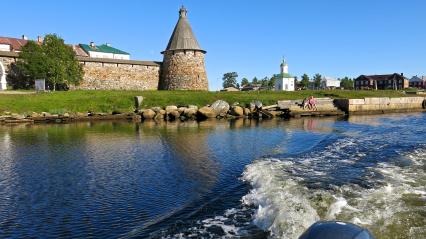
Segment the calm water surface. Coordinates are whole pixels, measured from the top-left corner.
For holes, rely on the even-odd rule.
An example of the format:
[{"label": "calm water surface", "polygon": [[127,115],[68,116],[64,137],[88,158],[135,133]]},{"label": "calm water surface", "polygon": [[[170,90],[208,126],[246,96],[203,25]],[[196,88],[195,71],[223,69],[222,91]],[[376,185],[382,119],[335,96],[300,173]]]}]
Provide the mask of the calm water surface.
[{"label": "calm water surface", "polygon": [[379,238],[426,238],[426,136],[426,114],[393,115],[352,117],[348,119],[326,118],[311,118],[263,121],[213,121],[157,124],[153,122],[138,124],[123,122],[101,122],[60,125],[0,126],[0,238],[270,238],[296,238],[316,220],[345,220],[367,227]]}]

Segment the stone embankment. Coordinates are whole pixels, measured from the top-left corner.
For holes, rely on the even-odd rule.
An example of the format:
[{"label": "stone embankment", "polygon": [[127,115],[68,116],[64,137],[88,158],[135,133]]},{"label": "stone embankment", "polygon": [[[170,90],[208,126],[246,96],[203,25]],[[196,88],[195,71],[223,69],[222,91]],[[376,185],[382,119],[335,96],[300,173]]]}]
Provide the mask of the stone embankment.
[{"label": "stone embankment", "polygon": [[[159,107],[155,107],[147,109],[141,109],[137,110],[137,114],[140,115],[143,120],[164,120],[168,121],[179,120],[183,121],[188,120],[202,120],[212,118],[224,118],[228,119],[245,118],[271,118],[283,114],[283,112],[278,110],[277,106],[263,108],[261,102],[257,101],[245,106],[243,106],[238,103],[233,103],[231,106],[229,103],[222,100],[217,100],[212,104],[198,108],[196,105],[180,106],[171,105],[164,108]],[[139,104],[143,103],[138,99],[136,99],[136,108],[140,108]]]},{"label": "stone embankment", "polygon": [[350,115],[353,114],[375,114],[388,113],[409,112],[424,111],[426,107],[425,97],[404,97],[394,98],[383,97],[379,98],[375,98],[353,99],[338,99],[334,100],[336,106]]},{"label": "stone embankment", "polygon": [[135,111],[130,113],[113,112],[112,114],[87,112],[88,113],[76,113],[50,114],[46,112],[38,113],[34,112],[28,115],[23,115],[6,112],[0,115],[0,124],[33,123],[63,123],[81,121],[112,120],[130,120],[136,122],[140,122],[144,120],[171,121],[202,120],[212,118],[237,119],[237,118],[256,119],[267,119],[277,117],[288,118],[292,117],[313,116],[329,116],[359,114],[371,114],[399,112],[412,112],[425,111],[426,107],[426,102],[425,97],[378,98],[350,99],[339,99],[321,98],[317,99],[316,109],[303,108],[303,100],[289,100],[279,101],[274,105],[265,106],[259,101],[254,101],[247,105],[241,105],[236,102],[230,105],[229,103],[222,100],[217,100],[213,104],[204,106],[200,108],[195,105],[178,106],[173,105],[162,107],[143,108],[143,97],[137,96],[135,99]]},{"label": "stone embankment", "polygon": [[4,124],[39,123],[61,123],[78,122],[85,121],[108,120],[125,120],[140,121],[142,117],[134,113],[127,113],[123,114],[117,113],[113,114],[99,113],[90,113],[92,112],[84,113],[73,113],[55,114],[51,114],[46,112],[38,113],[34,112],[29,115],[13,114],[15,113],[6,112],[2,115],[0,115],[0,124]]}]

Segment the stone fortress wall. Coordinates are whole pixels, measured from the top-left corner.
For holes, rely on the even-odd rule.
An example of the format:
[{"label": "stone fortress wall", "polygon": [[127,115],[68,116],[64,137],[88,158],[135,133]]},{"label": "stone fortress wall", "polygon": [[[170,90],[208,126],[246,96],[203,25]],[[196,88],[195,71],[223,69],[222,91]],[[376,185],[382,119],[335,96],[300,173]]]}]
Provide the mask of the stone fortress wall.
[{"label": "stone fortress wall", "polygon": [[80,85],[75,88],[77,89],[100,90],[157,90],[159,85],[161,68],[161,62],[143,61],[119,60],[113,60],[89,58],[84,59],[80,57],[79,59],[83,66],[84,74],[83,80]]},{"label": "stone fortress wall", "polygon": [[[161,62],[147,61],[120,60],[114,59],[106,59],[82,57],[77,57],[83,66],[84,74],[83,79],[80,85],[76,87],[71,87],[74,89],[80,89],[95,90],[99,89],[104,90],[157,90],[159,85],[161,68]],[[0,52],[0,61],[6,69],[10,70],[12,64],[16,63],[18,56],[18,54],[14,52]]]}]

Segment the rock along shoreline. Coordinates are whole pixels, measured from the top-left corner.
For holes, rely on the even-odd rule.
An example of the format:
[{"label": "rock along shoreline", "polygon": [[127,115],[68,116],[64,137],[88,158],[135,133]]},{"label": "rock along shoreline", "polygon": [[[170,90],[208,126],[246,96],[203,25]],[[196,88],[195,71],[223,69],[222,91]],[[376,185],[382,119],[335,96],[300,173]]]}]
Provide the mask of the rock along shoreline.
[{"label": "rock along shoreline", "polygon": [[232,104],[222,100],[218,100],[209,105],[204,106],[200,108],[195,105],[189,105],[183,106],[171,105],[164,107],[155,107],[144,109],[142,106],[143,100],[143,96],[135,96],[135,111],[128,113],[113,112],[113,114],[89,112],[83,113],[79,112],[75,113],[53,114],[45,112],[38,113],[34,112],[28,115],[23,115],[7,112],[0,116],[0,125],[17,124],[54,123],[65,123],[91,121],[112,120],[126,120],[136,122],[142,122],[146,120],[163,121],[188,121],[186,120],[200,121],[213,118],[231,120],[240,118],[251,119],[296,118],[307,116],[313,116],[317,117],[326,116],[335,116],[369,114],[378,114],[404,112],[421,112],[426,111],[426,97],[375,98],[353,99],[343,99],[317,98],[316,110],[303,109],[303,100],[288,100],[278,101],[277,104],[265,106],[259,101],[254,101],[246,105],[240,105],[237,101]]}]

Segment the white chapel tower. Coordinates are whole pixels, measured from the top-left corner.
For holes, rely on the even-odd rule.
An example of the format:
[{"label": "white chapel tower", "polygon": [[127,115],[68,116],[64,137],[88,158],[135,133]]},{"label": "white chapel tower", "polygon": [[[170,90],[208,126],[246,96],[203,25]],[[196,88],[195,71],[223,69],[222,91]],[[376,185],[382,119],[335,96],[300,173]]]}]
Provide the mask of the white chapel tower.
[{"label": "white chapel tower", "polygon": [[284,73],[288,74],[288,65],[284,58],[283,59],[281,65],[280,64],[281,70],[281,74],[285,74]]},{"label": "white chapel tower", "polygon": [[289,74],[288,69],[288,65],[284,57],[280,66],[281,70],[279,79],[276,80],[275,85],[275,90],[280,91],[294,91],[295,89],[295,81],[294,77]]}]

